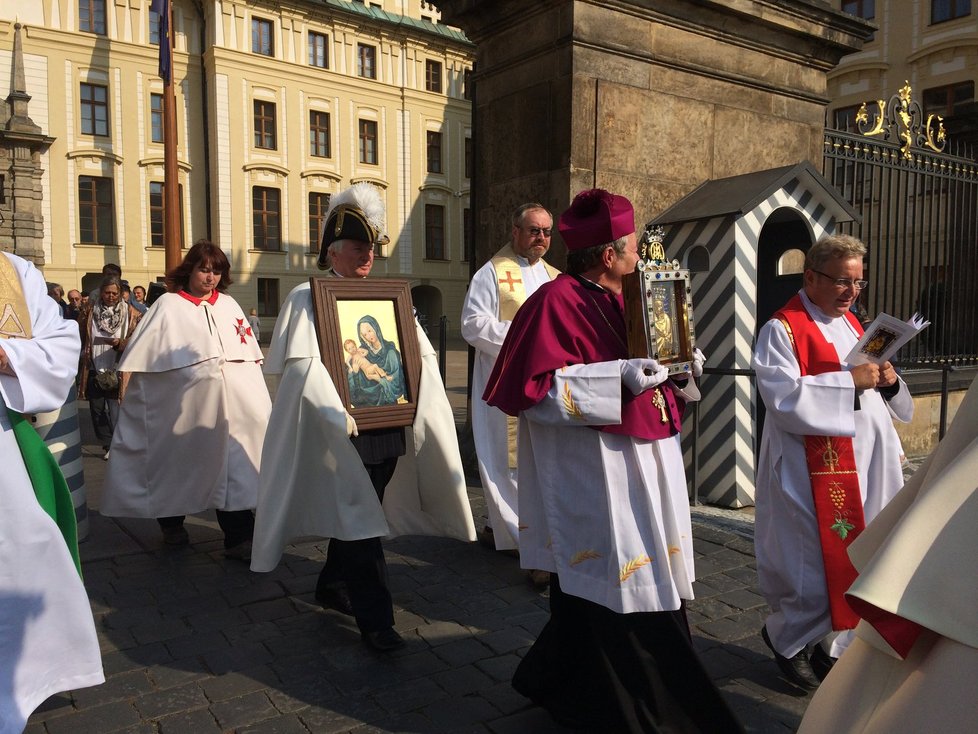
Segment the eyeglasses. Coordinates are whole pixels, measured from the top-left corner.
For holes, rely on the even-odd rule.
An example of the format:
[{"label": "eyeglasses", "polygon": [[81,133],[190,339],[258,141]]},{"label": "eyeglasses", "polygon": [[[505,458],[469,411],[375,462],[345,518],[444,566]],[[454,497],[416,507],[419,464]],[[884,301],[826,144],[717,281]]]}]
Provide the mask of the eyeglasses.
[{"label": "eyeglasses", "polygon": [[552,228],[528,227],[530,228],[522,228],[525,232],[529,233],[532,237],[541,236],[548,238],[552,236]]},{"label": "eyeglasses", "polygon": [[846,278],[836,278],[817,270],[812,269],[815,273],[831,280],[836,287],[842,289],[854,288],[856,290],[860,290],[865,289],[870,282],[866,280],[857,280]]}]

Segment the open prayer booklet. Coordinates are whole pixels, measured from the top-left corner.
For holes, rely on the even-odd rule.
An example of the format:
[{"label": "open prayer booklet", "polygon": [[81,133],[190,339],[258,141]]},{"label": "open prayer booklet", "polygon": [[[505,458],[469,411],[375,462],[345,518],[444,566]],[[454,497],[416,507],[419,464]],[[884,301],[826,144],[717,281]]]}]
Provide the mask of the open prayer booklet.
[{"label": "open prayer booklet", "polygon": [[866,327],[864,334],[846,357],[846,362],[852,365],[857,365],[869,363],[882,364],[892,358],[900,348],[930,324],[918,312],[905,322],[885,313],[880,313],[872,323]]}]

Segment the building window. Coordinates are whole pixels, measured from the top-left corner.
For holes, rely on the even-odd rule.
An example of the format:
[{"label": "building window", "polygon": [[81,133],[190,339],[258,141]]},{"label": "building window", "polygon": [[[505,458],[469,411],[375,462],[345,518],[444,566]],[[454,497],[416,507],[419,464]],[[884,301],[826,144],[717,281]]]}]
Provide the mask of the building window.
[{"label": "building window", "polygon": [[875,18],[875,0],[842,0],[841,10],[846,13],[868,20]]},{"label": "building window", "polygon": [[963,17],[971,14],[971,0],[931,0],[931,23],[937,23]]},{"label": "building window", "polygon": [[[149,195],[150,235],[150,246],[161,247],[165,244],[164,234],[165,230],[165,211],[164,182],[150,182]],[[184,232],[183,189],[182,184],[178,184],[179,222],[180,231]]]},{"label": "building window", "polygon": [[325,221],[329,205],[330,195],[326,193],[316,192],[310,192],[308,195],[308,204],[309,212],[308,216],[309,226],[309,252],[318,254],[320,247],[322,229]]},{"label": "building window", "polygon": [[330,117],[329,113],[315,110],[310,112],[310,152],[312,156],[330,158],[331,156],[330,139]]},{"label": "building window", "polygon": [[161,15],[156,11],[150,8],[149,15],[149,43],[152,45],[160,45],[160,33]]},{"label": "building window", "polygon": [[370,120],[359,120],[359,158],[361,163],[372,164],[376,165],[378,163],[377,136],[377,122]]},{"label": "building window", "polygon": [[442,63],[432,60],[425,60],[425,87],[427,92],[442,93]]},{"label": "building window", "polygon": [[833,115],[833,123],[834,129],[839,130],[853,132],[857,130],[855,116],[862,105],[853,105],[834,110]]},{"label": "building window", "polygon": [[950,85],[924,90],[922,97],[923,106],[925,115],[936,114],[947,118],[959,114],[969,105],[974,102],[974,81],[966,81]]},{"label": "building window", "polygon": [[252,52],[258,54],[269,56],[274,56],[273,24],[270,20],[258,18],[252,18]]},{"label": "building window", "polygon": [[80,242],[84,244],[115,245],[113,191],[113,179],[105,177],[80,176],[78,183],[79,216],[80,228]]},{"label": "building window", "polygon": [[446,259],[444,229],[444,217],[445,207],[438,205],[425,205],[425,259],[440,260]]},{"label": "building window", "polygon": [[277,316],[279,307],[279,280],[272,278],[257,278],[257,310],[259,316],[267,316],[272,317]]},{"label": "building window", "polygon": [[255,186],[253,190],[253,246],[255,250],[279,251],[281,242],[280,225],[280,191],[274,188]]},{"label": "building window", "polygon": [[463,69],[463,99],[471,101],[472,99],[472,69]]},{"label": "building window", "polygon": [[462,257],[463,261],[469,261],[472,257],[471,209],[466,207],[463,211],[463,252]]},{"label": "building window", "polygon": [[464,177],[470,179],[472,178],[473,166],[473,146],[471,137],[466,137],[464,141]]},{"label": "building window", "polygon": [[431,173],[442,173],[442,134],[439,132],[427,131],[427,171]]},{"label": "building window", "polygon": [[374,46],[358,43],[357,46],[358,57],[357,62],[357,70],[358,76],[372,79],[376,79],[376,50]]},{"label": "building window", "polygon": [[81,132],[87,135],[108,136],[108,116],[107,87],[100,85],[85,83],[81,83],[80,88],[81,118]]},{"label": "building window", "polygon": [[151,93],[151,140],[155,143],[164,143],[163,113],[163,94]]},{"label": "building window", "polygon": [[106,35],[106,0],[79,0],[79,28],[81,31],[93,33],[101,35]]},{"label": "building window", "polygon": [[276,122],[275,115],[276,107],[274,103],[261,100],[254,100],[254,147],[272,150],[276,149]]},{"label": "building window", "polygon": [[308,35],[308,43],[309,47],[308,54],[308,63],[310,65],[322,68],[329,68],[328,41],[328,35],[310,31]]}]

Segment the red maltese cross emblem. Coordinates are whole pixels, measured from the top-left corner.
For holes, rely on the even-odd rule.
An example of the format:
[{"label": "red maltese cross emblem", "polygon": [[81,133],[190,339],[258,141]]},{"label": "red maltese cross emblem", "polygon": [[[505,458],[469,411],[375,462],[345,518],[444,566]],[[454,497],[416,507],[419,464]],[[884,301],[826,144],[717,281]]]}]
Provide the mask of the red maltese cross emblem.
[{"label": "red maltese cross emblem", "polygon": [[253,336],[251,327],[244,324],[244,319],[236,319],[237,322],[235,328],[236,333],[240,338],[242,344],[247,343],[246,336]]}]

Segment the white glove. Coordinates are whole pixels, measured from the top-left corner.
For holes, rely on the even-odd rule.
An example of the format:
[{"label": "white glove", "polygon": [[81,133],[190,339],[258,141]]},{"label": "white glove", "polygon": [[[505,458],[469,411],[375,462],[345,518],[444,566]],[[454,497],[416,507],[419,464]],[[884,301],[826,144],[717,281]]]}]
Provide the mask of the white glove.
[{"label": "white glove", "polygon": [[699,348],[695,348],[693,353],[692,374],[695,377],[700,377],[703,373],[703,368],[705,361],[705,356]]},{"label": "white glove", "polygon": [[667,368],[658,364],[657,360],[646,358],[634,358],[627,360],[621,360],[619,364],[621,373],[622,382],[633,394],[637,395],[666,381],[669,375]]},{"label": "white glove", "polygon": [[358,428],[354,418],[350,415],[348,411],[345,411],[347,434],[348,432],[348,437],[354,437],[358,436]]}]

